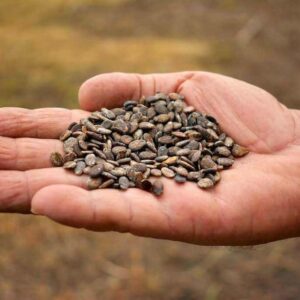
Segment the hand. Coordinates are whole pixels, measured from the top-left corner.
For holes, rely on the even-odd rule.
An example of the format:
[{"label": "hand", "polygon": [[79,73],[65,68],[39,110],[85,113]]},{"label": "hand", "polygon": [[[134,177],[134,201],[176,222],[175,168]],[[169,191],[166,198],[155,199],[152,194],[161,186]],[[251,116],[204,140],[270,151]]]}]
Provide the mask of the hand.
[{"label": "hand", "polygon": [[27,211],[32,197],[32,211],[49,217],[63,224],[99,231],[113,230],[132,233],[138,235],[177,240],[199,244],[230,245],[261,243],[300,235],[300,158],[300,112],[288,109],[274,99],[271,95],[260,89],[237,80],[214,74],[198,72],[185,72],[183,73],[154,75],[114,74],[101,75],[87,81],[80,89],[80,101],[82,108],[91,111],[103,106],[108,107],[119,106],[124,99],[132,98],[137,99],[142,95],[150,95],[158,91],[167,92],[178,92],[184,95],[188,103],[200,110],[216,117],[224,130],[240,144],[248,147],[252,152],[245,157],[237,160],[232,168],[222,172],[222,181],[211,190],[202,191],[192,182],[180,186],[171,180],[165,179],[165,191],[162,197],[157,198],[150,194],[137,189],[131,189],[125,192],[110,189],[91,191],[83,189],[87,179],[72,175],[60,169],[32,169],[49,167],[48,155],[55,150],[61,150],[61,143],[50,138],[56,138],[67,127],[71,120],[77,120],[88,113],[81,111],[72,112],[59,109],[47,109],[31,111],[8,109],[0,109],[0,135],[10,136],[0,140],[0,168],[18,171],[2,171],[0,206],[7,211]]}]

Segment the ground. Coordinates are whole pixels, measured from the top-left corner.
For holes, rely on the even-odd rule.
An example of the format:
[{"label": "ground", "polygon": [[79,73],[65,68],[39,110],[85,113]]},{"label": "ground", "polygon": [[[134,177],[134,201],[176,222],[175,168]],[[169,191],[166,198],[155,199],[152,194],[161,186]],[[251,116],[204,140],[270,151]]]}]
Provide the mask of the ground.
[{"label": "ground", "polygon": [[[300,5],[294,0],[184,0],[68,0],[41,1],[37,0],[0,0],[0,106],[44,107],[51,106],[77,107],[77,90],[84,80],[98,73],[116,71],[141,72],[166,72],[184,70],[208,70],[233,76],[265,88],[290,108],[300,108]],[[42,218],[7,214],[0,216],[0,300],[26,299],[46,299],[64,300],[75,299],[175,299],[299,299],[300,267],[298,256],[300,239],[293,239],[250,248],[202,247],[174,242],[146,239],[114,233],[94,233],[66,228]]]}]

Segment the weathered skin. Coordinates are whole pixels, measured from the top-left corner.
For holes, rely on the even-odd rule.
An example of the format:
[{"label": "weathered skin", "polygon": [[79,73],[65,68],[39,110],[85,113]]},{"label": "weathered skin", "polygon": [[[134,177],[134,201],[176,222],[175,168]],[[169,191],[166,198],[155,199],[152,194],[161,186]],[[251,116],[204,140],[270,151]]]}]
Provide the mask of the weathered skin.
[{"label": "weathered skin", "polygon": [[[182,73],[145,75],[116,73],[99,75],[85,82],[80,90],[80,105],[85,111],[48,108],[30,111],[18,108],[0,108],[0,117],[0,210],[4,212],[32,212],[47,216],[63,224],[99,231],[113,230],[141,235],[200,244],[229,245],[256,244],[300,235],[300,111],[288,109],[263,90],[238,80],[215,74],[200,72],[184,72]],[[201,190],[193,183],[178,185],[172,180],[165,179],[165,187],[164,194],[158,198],[144,191],[133,189],[123,192],[109,189],[105,190],[89,191],[85,190],[86,178],[74,176],[61,169],[50,169],[49,154],[54,151],[61,151],[61,143],[55,139],[64,131],[71,121],[77,121],[92,111],[104,106],[109,107],[119,106],[126,98],[139,99],[141,95],[152,95],[157,91],[168,92],[177,92],[186,96],[186,101],[201,111],[216,117],[224,130],[240,144],[249,148],[252,152],[242,159],[236,160],[232,169],[222,172],[223,179],[214,189],[206,191]]]}]

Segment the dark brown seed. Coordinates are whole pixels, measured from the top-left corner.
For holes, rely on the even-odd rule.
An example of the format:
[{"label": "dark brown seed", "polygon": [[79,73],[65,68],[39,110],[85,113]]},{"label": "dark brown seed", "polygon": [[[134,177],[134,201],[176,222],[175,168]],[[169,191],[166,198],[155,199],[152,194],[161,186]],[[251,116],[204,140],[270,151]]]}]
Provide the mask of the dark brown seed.
[{"label": "dark brown seed", "polygon": [[108,119],[106,120],[104,120],[101,124],[102,127],[107,129],[111,129],[112,125],[113,125],[113,121],[112,121]]},{"label": "dark brown seed", "polygon": [[179,159],[178,162],[179,165],[189,170],[194,171],[196,170],[194,166],[191,164],[181,159]]},{"label": "dark brown seed", "polygon": [[191,161],[195,163],[196,162],[198,162],[201,156],[201,151],[199,150],[190,150],[193,151],[190,155],[189,157]]},{"label": "dark brown seed", "polygon": [[125,176],[121,176],[119,179],[119,183],[120,189],[125,190],[127,190],[129,187],[129,181],[127,177]]},{"label": "dark brown seed", "polygon": [[215,168],[216,166],[216,164],[212,159],[210,155],[206,155],[201,159],[200,166],[201,164],[201,168],[205,169],[210,168]]},{"label": "dark brown seed", "polygon": [[214,183],[211,179],[207,178],[203,178],[199,180],[197,184],[200,188],[205,189],[209,188],[213,186],[214,186]]},{"label": "dark brown seed", "polygon": [[166,177],[168,178],[172,178],[175,177],[175,172],[172,170],[166,167],[163,167],[161,170],[162,174]]},{"label": "dark brown seed", "polygon": [[188,172],[187,169],[181,166],[179,167],[177,167],[175,171],[175,172],[181,176],[187,177],[188,176]]},{"label": "dark brown seed", "polygon": [[135,163],[132,167],[133,170],[137,172],[141,172],[144,173],[147,169],[147,165],[143,163],[137,163],[136,165]]},{"label": "dark brown seed", "polygon": [[149,122],[143,122],[139,123],[139,128],[142,129],[152,129],[156,126],[155,125]]},{"label": "dark brown seed", "polygon": [[220,146],[222,147],[217,147],[214,152],[222,156],[223,156],[227,157],[231,155],[231,154],[230,150],[226,147],[224,146]]},{"label": "dark brown seed", "polygon": [[114,184],[114,180],[113,179],[109,179],[107,180],[100,185],[99,188],[99,189],[106,188],[107,188]]},{"label": "dark brown seed", "polygon": [[64,162],[64,160],[61,154],[57,152],[55,152],[51,154],[50,159],[51,162],[53,167],[59,167],[63,166]]},{"label": "dark brown seed", "polygon": [[160,123],[166,123],[170,120],[170,116],[167,114],[161,114],[159,115],[155,117],[154,116],[154,121]]},{"label": "dark brown seed", "polygon": [[121,119],[118,119],[114,121],[111,129],[119,133],[124,134],[128,132],[128,127],[126,123],[126,122]]},{"label": "dark brown seed", "polygon": [[74,160],[76,158],[76,154],[73,152],[70,152],[66,153],[63,157],[63,161],[64,163],[70,161]]},{"label": "dark brown seed", "polygon": [[186,133],[184,132],[177,131],[173,131],[171,134],[176,137],[181,138],[186,138]]},{"label": "dark brown seed", "polygon": [[113,111],[110,110],[105,108],[103,108],[102,107],[101,112],[103,115],[105,117],[109,119],[115,119],[116,117],[116,116]]},{"label": "dark brown seed", "polygon": [[155,159],[155,161],[160,162],[162,162],[169,158],[169,156],[168,155],[164,155],[162,156],[157,156]]},{"label": "dark brown seed", "polygon": [[175,177],[175,181],[178,183],[182,183],[186,182],[187,179],[185,179],[187,178],[177,174]]},{"label": "dark brown seed", "polygon": [[161,170],[157,169],[152,169],[150,172],[151,175],[158,177],[162,176],[162,174]]},{"label": "dark brown seed", "polygon": [[151,119],[156,115],[156,111],[155,111],[154,107],[150,107],[147,111],[147,116],[150,120]]},{"label": "dark brown seed", "polygon": [[132,151],[136,151],[140,150],[146,145],[146,141],[142,140],[138,139],[140,140],[136,140],[132,141],[129,145],[129,147]]},{"label": "dark brown seed", "polygon": [[139,156],[135,153],[131,153],[130,156],[131,158],[137,162],[140,162],[140,160]]},{"label": "dark brown seed", "polygon": [[67,130],[60,136],[60,140],[63,141],[65,141],[67,139],[72,135],[72,131],[71,130]]},{"label": "dark brown seed", "polygon": [[158,138],[158,142],[162,144],[172,144],[173,142],[173,137],[168,135],[163,135],[165,136],[160,136],[162,137]]},{"label": "dark brown seed", "polygon": [[76,166],[76,162],[74,161],[70,161],[66,162],[63,166],[64,169],[74,169]]},{"label": "dark brown seed", "polygon": [[232,155],[235,157],[241,157],[249,153],[249,150],[246,148],[237,144],[234,144],[232,150]]},{"label": "dark brown seed", "polygon": [[96,156],[93,154],[88,154],[85,158],[85,162],[87,166],[94,166],[96,163]]},{"label": "dark brown seed", "polygon": [[152,190],[153,194],[157,195],[155,196],[160,196],[163,192],[164,189],[162,181],[158,180],[155,180],[152,185]]},{"label": "dark brown seed", "polygon": [[125,156],[125,154],[127,150],[127,148],[123,146],[116,146],[112,148],[112,153],[115,155],[122,154],[124,155],[123,159]]},{"label": "dark brown seed", "polygon": [[108,178],[116,180],[117,178],[118,177],[110,173],[113,171],[107,172],[103,171],[101,175]]},{"label": "dark brown seed", "polygon": [[98,189],[102,183],[102,178],[100,177],[96,178],[89,178],[87,182],[87,186],[89,190],[91,190]]},{"label": "dark brown seed", "polygon": [[157,155],[159,156],[163,156],[168,154],[168,148],[165,146],[160,146],[159,148],[158,146],[158,151]]},{"label": "dark brown seed", "polygon": [[84,170],[86,166],[85,162],[81,161],[78,161],[76,164],[76,166],[74,170],[74,173],[79,176],[83,174],[83,170]]},{"label": "dark brown seed", "polygon": [[203,177],[203,173],[202,175],[199,171],[194,171],[196,172],[192,172],[188,173],[187,179],[193,181],[197,181],[201,178]]},{"label": "dark brown seed", "polygon": [[180,156],[188,156],[191,152],[191,150],[187,148],[183,149],[181,149],[177,151],[177,155]]},{"label": "dark brown seed", "polygon": [[103,159],[106,159],[106,156],[103,151],[100,150],[94,147],[92,149],[97,156]]},{"label": "dark brown seed", "polygon": [[104,165],[101,163],[98,164],[90,168],[89,175],[94,178],[100,176],[104,169]]},{"label": "dark brown seed", "polygon": [[183,140],[176,143],[175,146],[180,147],[186,146],[186,145],[190,143],[190,141],[188,138],[187,140]]},{"label": "dark brown seed", "polygon": [[68,139],[64,141],[64,150],[66,153],[71,152],[73,152],[74,146],[78,144],[78,140],[77,139],[73,137],[69,137]]},{"label": "dark brown seed", "polygon": [[180,149],[180,148],[176,146],[173,146],[168,149],[168,154],[171,156],[176,156],[177,155],[177,151],[181,150]]},{"label": "dark brown seed", "polygon": [[83,139],[79,139],[78,141],[79,147],[83,150],[87,150],[88,149],[88,145]]},{"label": "dark brown seed", "polygon": [[152,185],[151,181],[150,181],[146,179],[145,179],[141,181],[140,187],[144,190],[148,191],[152,190]]},{"label": "dark brown seed", "polygon": [[149,151],[143,151],[139,153],[139,155],[140,159],[154,159],[156,157],[156,153]]},{"label": "dark brown seed", "polygon": [[131,158],[127,157],[128,158],[123,158],[116,161],[120,164],[125,164],[130,162],[131,160]]},{"label": "dark brown seed", "polygon": [[229,166],[233,165],[234,161],[233,159],[225,158],[218,158],[217,161],[218,164],[223,166],[226,167],[231,167]]},{"label": "dark brown seed", "polygon": [[157,150],[154,143],[149,141],[147,141],[147,143],[146,143],[148,148],[152,151],[155,152],[157,152]]},{"label": "dark brown seed", "polygon": [[177,163],[178,159],[178,157],[176,156],[171,156],[173,157],[168,157],[167,159],[163,161],[163,163],[169,165],[173,165]]},{"label": "dark brown seed", "polygon": [[133,139],[134,138],[128,135],[123,135],[122,137],[121,135],[120,141],[125,144],[128,145],[132,142]]}]

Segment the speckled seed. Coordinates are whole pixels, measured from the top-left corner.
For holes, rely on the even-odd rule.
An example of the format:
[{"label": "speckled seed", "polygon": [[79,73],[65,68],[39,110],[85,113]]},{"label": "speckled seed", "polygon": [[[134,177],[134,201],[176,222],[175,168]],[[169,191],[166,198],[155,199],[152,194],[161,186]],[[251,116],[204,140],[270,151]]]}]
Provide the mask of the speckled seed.
[{"label": "speckled seed", "polygon": [[76,165],[76,162],[72,161],[69,161],[67,162],[63,165],[64,170],[65,169],[75,169]]},{"label": "speckled seed", "polygon": [[234,161],[233,159],[225,158],[218,158],[217,161],[218,164],[223,166],[226,167],[231,167],[229,166],[233,165]]},{"label": "speckled seed", "polygon": [[155,125],[149,122],[143,122],[139,123],[139,128],[142,129],[152,129],[156,126]]},{"label": "speckled seed", "polygon": [[104,165],[101,163],[100,163],[92,167],[91,168],[89,174],[90,176],[94,178],[94,177],[98,177],[103,171],[104,169]]},{"label": "speckled seed", "polygon": [[215,153],[216,153],[222,156],[227,157],[231,155],[231,154],[230,150],[226,147],[224,146],[220,146],[222,147],[218,147],[215,149]]},{"label": "speckled seed", "polygon": [[111,129],[119,133],[124,134],[128,132],[128,127],[126,123],[126,122],[121,119],[118,119],[114,121]]},{"label": "speckled seed", "polygon": [[64,146],[63,144],[64,150],[67,154],[67,152],[72,152],[74,147],[74,146],[78,144],[78,140],[77,139],[73,137],[69,137],[68,139],[64,141]]},{"label": "speckled seed", "polygon": [[234,144],[232,150],[232,155],[235,157],[241,157],[249,153],[249,150],[246,148],[237,144]]},{"label": "speckled seed", "polygon": [[178,173],[175,177],[175,181],[178,183],[182,183],[186,182],[187,179],[185,179],[187,178],[180,175]]},{"label": "speckled seed", "polygon": [[109,129],[101,127],[98,127],[96,131],[98,131],[96,132],[102,134],[107,135],[111,134],[112,131]]},{"label": "speckled seed", "polygon": [[157,195],[155,196],[159,196],[163,193],[164,187],[162,181],[158,180],[155,180],[152,185],[152,190],[153,194]]},{"label": "speckled seed", "polygon": [[60,140],[63,141],[65,141],[67,139],[72,135],[72,131],[71,130],[67,130],[60,136]]},{"label": "speckled seed", "polygon": [[170,120],[170,116],[167,114],[161,114],[159,115],[155,117],[154,116],[154,121],[160,123],[166,123]]},{"label": "speckled seed", "polygon": [[151,169],[150,174],[154,176],[158,177],[162,176],[162,174],[161,170],[157,169]]},{"label": "speckled seed", "polygon": [[122,176],[120,177],[118,182],[119,182],[120,189],[125,190],[127,190],[129,187],[129,181],[127,177],[126,176]]},{"label": "speckled seed", "polygon": [[188,172],[187,169],[181,166],[176,168],[176,173],[180,175],[181,176],[186,177],[188,176]]},{"label": "speckled seed", "polygon": [[133,164],[132,169],[137,172],[141,172],[144,173],[147,169],[147,165],[143,163],[138,163],[134,165]]},{"label": "speckled seed", "polygon": [[166,177],[168,178],[172,178],[175,177],[175,172],[172,170],[166,167],[163,167],[161,170],[162,174]]},{"label": "speckled seed", "polygon": [[98,189],[99,187],[102,183],[102,178],[100,177],[96,178],[89,178],[87,182],[87,186],[89,190],[91,190]]},{"label": "speckled seed", "polygon": [[144,140],[142,140],[138,139],[140,140],[135,140],[131,142],[130,141],[129,147],[132,151],[136,151],[140,150],[146,145],[146,141]]},{"label": "speckled seed", "polygon": [[158,138],[158,142],[162,144],[172,144],[173,142],[173,137],[168,135],[163,135],[165,136],[162,136]]},{"label": "speckled seed", "polygon": [[52,164],[52,166],[56,167],[60,167],[63,166],[64,160],[61,154],[57,152],[55,152],[51,154],[50,159],[50,160]]},{"label": "speckled seed", "polygon": [[76,158],[76,154],[73,152],[70,152],[66,153],[63,157],[63,162],[66,163],[66,162],[74,160]]},{"label": "speckled seed", "polygon": [[201,156],[201,151],[199,150],[190,150],[193,151],[190,155],[189,157],[191,161],[195,163],[195,162],[199,161],[199,160]]},{"label": "speckled seed", "polygon": [[114,181],[113,179],[109,179],[105,181],[99,186],[99,189],[106,188],[111,187],[109,186],[113,185]]},{"label": "speckled seed", "polygon": [[142,159],[154,159],[156,157],[156,153],[149,151],[143,151],[139,153],[139,158]]},{"label": "speckled seed", "polygon": [[203,169],[212,168],[216,167],[216,164],[212,159],[210,155],[205,155],[201,160],[200,164]]},{"label": "speckled seed", "polygon": [[94,166],[96,163],[96,156],[93,154],[88,154],[85,159],[85,161],[86,165],[90,166]]},{"label": "speckled seed", "polygon": [[177,151],[177,155],[180,156],[188,156],[191,152],[191,150],[187,148],[183,149],[181,149]]},{"label": "speckled seed", "polygon": [[[229,148],[231,148],[233,146],[234,142],[232,138],[228,137],[226,137],[224,141],[224,145]],[[220,137],[219,138],[220,140]]]},{"label": "speckled seed", "polygon": [[85,162],[81,161],[78,161],[76,164],[76,166],[74,170],[74,173],[79,176],[83,174],[83,170],[84,170],[86,166]]},{"label": "speckled seed", "polygon": [[198,181],[202,176],[202,174],[198,171],[194,171],[196,172],[192,172],[188,173],[187,179],[193,181]]},{"label": "speckled seed", "polygon": [[159,149],[158,150],[157,155],[160,156],[164,156],[168,154],[168,148],[165,146],[161,146],[157,148]]},{"label": "speckled seed", "polygon": [[214,186],[214,183],[211,179],[207,178],[203,178],[199,180],[197,184],[200,188],[205,189],[209,188],[213,186]]},{"label": "speckled seed", "polygon": [[133,138],[132,136],[126,135],[122,135],[120,139],[120,143],[121,142],[127,145],[128,145],[132,142]]}]

